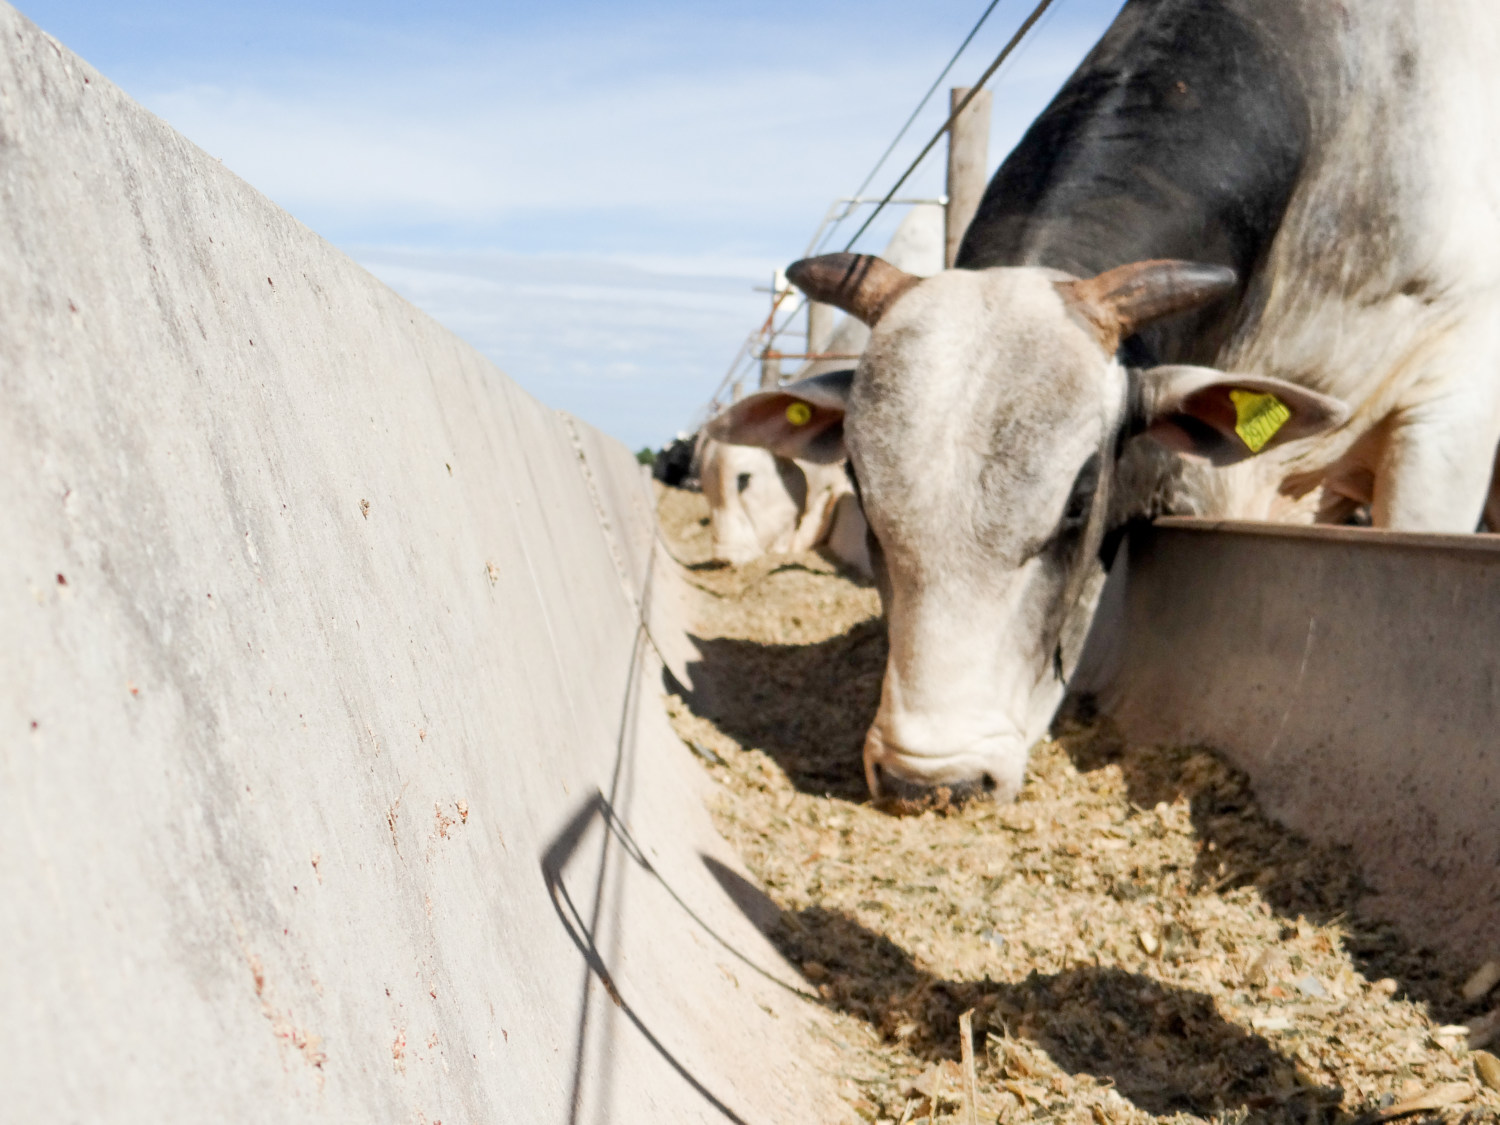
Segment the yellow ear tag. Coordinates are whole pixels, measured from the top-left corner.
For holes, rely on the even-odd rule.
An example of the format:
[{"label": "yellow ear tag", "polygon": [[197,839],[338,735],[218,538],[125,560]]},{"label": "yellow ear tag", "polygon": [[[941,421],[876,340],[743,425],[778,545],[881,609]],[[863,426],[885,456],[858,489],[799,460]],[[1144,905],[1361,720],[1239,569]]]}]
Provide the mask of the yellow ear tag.
[{"label": "yellow ear tag", "polygon": [[790,404],[786,409],[787,420],[794,426],[801,426],[809,422],[812,416],[812,410],[805,402],[797,401]]},{"label": "yellow ear tag", "polygon": [[1235,431],[1253,453],[1259,453],[1291,417],[1291,410],[1273,394],[1234,389],[1228,392],[1236,410],[1237,420]]}]

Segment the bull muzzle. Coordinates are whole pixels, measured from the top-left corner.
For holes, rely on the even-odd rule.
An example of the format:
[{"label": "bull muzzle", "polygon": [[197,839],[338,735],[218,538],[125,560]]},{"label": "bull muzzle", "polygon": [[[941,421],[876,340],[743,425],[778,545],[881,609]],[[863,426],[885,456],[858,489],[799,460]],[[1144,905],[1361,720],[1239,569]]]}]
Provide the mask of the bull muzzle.
[{"label": "bull muzzle", "polygon": [[1021,735],[999,735],[978,740],[961,749],[945,753],[918,752],[890,741],[876,726],[867,735],[864,748],[864,763],[868,788],[873,798],[924,801],[945,792],[948,800],[961,801],[980,796],[1001,801],[1014,801],[1023,783],[1030,742]]}]

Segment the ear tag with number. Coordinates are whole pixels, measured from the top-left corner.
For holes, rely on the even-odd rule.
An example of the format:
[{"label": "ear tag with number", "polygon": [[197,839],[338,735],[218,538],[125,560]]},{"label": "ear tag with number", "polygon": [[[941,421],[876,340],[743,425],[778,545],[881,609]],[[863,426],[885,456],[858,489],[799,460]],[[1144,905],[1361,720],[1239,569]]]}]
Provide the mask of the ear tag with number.
[{"label": "ear tag with number", "polygon": [[1253,453],[1259,453],[1291,417],[1291,410],[1273,394],[1234,389],[1228,392],[1236,410],[1237,419],[1235,431]]},{"label": "ear tag with number", "polygon": [[786,409],[786,418],[794,426],[803,426],[812,418],[812,410],[805,402],[797,401],[790,404]]}]

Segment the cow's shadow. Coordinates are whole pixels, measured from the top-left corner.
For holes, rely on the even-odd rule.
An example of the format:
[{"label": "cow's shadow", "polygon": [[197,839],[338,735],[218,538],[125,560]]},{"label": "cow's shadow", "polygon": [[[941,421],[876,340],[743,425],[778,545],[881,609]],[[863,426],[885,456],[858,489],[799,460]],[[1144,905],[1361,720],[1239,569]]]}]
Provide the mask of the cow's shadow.
[{"label": "cow's shadow", "polygon": [[1296,1086],[1294,1062],[1279,1053],[1264,1039],[1221,1018],[1208,995],[1170,986],[1115,967],[1078,967],[1054,974],[1033,973],[1021,982],[947,981],[922,970],[901,947],[843,914],[816,906],[796,912],[785,911],[734,872],[705,856],[712,874],[751,918],[776,918],[765,930],[784,955],[797,964],[817,963],[823,1004],[864,1021],[885,1038],[899,1038],[915,1056],[926,1061],[959,1058],[959,1013],[975,1009],[976,1054],[985,1057],[985,1035],[1014,1036],[1037,1044],[1063,1071],[1104,1081],[1140,1109],[1160,1116],[1186,1112],[1208,1116],[1244,1108],[1260,1120],[1303,1120],[1318,1099],[1330,1094]]},{"label": "cow's shadow", "polygon": [[778,763],[794,786],[802,792],[862,802],[868,796],[862,766],[862,739],[877,709],[887,650],[884,620],[870,619],[837,636],[815,644],[767,644],[731,638],[692,638],[702,657],[688,667],[693,689],[670,680],[668,689],[683,695],[694,713],[709,720],[743,746],[762,749]]}]

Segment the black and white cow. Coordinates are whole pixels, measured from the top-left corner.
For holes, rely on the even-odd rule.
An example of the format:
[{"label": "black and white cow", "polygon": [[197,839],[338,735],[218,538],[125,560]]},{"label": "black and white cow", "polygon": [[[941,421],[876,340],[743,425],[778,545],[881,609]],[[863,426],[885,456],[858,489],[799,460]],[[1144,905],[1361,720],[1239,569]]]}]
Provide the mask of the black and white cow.
[{"label": "black and white cow", "polygon": [[835,255],[798,262],[787,274],[811,296],[854,312],[873,327],[872,340],[842,401],[801,398],[796,387],[748,398],[716,422],[717,434],[796,456],[849,454],[871,529],[892,646],[879,710],[865,745],[871,791],[980,783],[1006,797],[1021,785],[1028,750],[1053,716],[1095,608],[1111,532],[1133,517],[1168,512],[1290,520],[1329,519],[1368,503],[1377,527],[1471,531],[1486,501],[1500,428],[1500,78],[1500,4],[1487,0],[1132,0],[997,172],[963,244],[957,268],[921,281],[869,256]]}]

